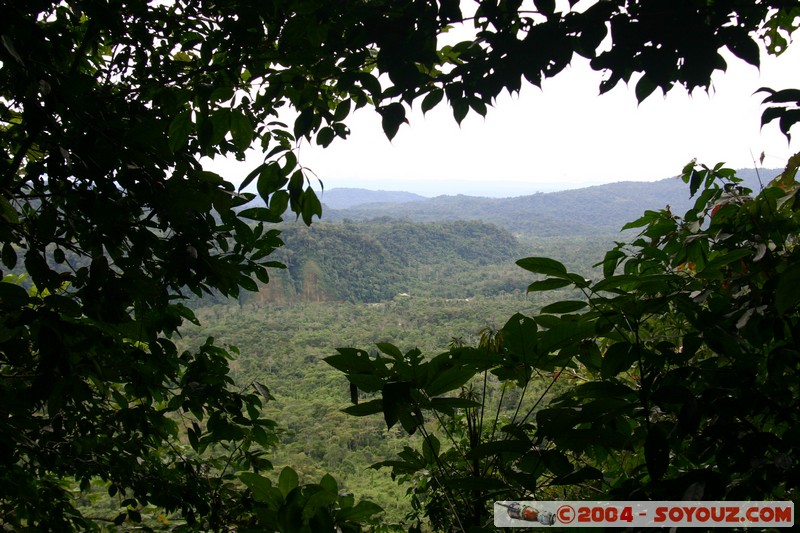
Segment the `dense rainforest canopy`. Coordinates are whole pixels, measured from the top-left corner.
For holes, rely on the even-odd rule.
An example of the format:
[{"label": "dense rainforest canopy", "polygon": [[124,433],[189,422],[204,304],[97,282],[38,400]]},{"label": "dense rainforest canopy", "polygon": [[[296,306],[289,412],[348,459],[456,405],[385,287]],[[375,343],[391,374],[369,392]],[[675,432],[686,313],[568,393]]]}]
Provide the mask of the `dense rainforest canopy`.
[{"label": "dense rainforest canopy", "polygon": [[[783,52],[797,24],[798,6],[794,1],[616,0],[588,2],[485,0],[463,5],[457,0],[252,1],[34,0],[0,4],[0,234],[4,269],[24,265],[27,285],[7,276],[0,285],[0,524],[6,529],[64,530],[96,528],[96,520],[77,511],[71,491],[102,479],[110,495],[123,494],[123,510],[112,523],[139,522],[141,505],[152,504],[183,516],[182,528],[220,530],[234,526],[283,531],[359,530],[379,509],[339,493],[331,476],[301,487],[293,470],[286,468],[274,483],[261,474],[269,465],[263,452],[275,441],[275,424],[260,411],[271,395],[262,384],[237,389],[229,375],[230,352],[210,340],[197,350],[179,351],[174,339],[182,323],[197,321],[181,297],[211,293],[233,296],[267,282],[281,238],[272,225],[290,211],[309,225],[322,207],[292,149],[304,137],[323,146],[348,135],[347,119],[356,108],[370,107],[380,114],[387,137],[394,137],[414,101],[426,110],[446,102],[459,122],[470,112],[485,114],[498,94],[559,74],[577,53],[606,74],[601,92],[621,82],[634,83],[639,100],[659,89],[708,87],[711,73],[725,68],[722,48],[757,66],[761,42],[771,54]],[[592,300],[596,291],[552,262],[528,261],[521,266],[549,276],[534,289],[574,284],[587,293],[594,315],[576,317],[582,337],[577,345],[544,344],[562,366],[574,355],[605,381],[553,408],[576,412],[571,402],[615,398],[623,412],[596,417],[609,432],[619,431],[618,418],[639,415],[632,446],[645,445],[646,462],[635,484],[668,477],[671,454],[688,451],[686,470],[696,476],[693,465],[729,464],[708,483],[724,496],[735,481],[755,495],[759,486],[739,449],[715,449],[673,439],[674,432],[691,436],[714,414],[731,412],[732,419],[714,417],[714,430],[754,431],[771,467],[758,483],[782,486],[781,477],[797,468],[791,410],[774,419],[757,411],[796,403],[796,299],[792,171],[755,201],[726,201],[710,226],[735,236],[721,244],[708,226],[704,202],[720,202],[723,193],[687,169],[693,191],[708,184],[686,226],[667,214],[648,215],[646,237],[665,249],[634,243],[634,252],[616,249],[604,264],[615,299]],[[693,356],[716,369],[724,352],[735,364],[729,376],[748,376],[756,389],[773,392],[745,406],[714,403],[692,387],[720,387],[724,376],[713,372],[697,382]],[[558,449],[546,455],[554,475],[566,474],[565,453],[587,453],[564,430],[581,431],[584,420],[541,416],[539,441],[547,436]],[[238,188],[204,167],[204,158],[239,157],[255,145],[265,156]],[[694,341],[666,346],[641,336],[644,317],[678,312],[675,326]],[[786,134],[798,118],[796,89],[769,91],[765,122],[775,119]],[[639,291],[648,298],[628,298],[638,329],[611,339],[597,325],[607,313],[622,320],[623,311],[601,309]],[[679,357],[690,369],[664,378],[682,382],[685,394],[657,399],[656,377],[672,368],[656,361],[658,353]],[[413,431],[418,419],[404,411],[413,384],[394,385],[387,417]],[[764,338],[703,338],[704,325],[719,314],[745,336],[754,331]],[[516,318],[518,335],[505,340],[509,350],[534,338],[538,322]],[[456,45],[440,45],[438,36],[454,25],[469,27],[473,36]],[[671,270],[652,284],[638,277],[679,266],[698,275],[685,280]],[[640,381],[626,385],[609,382],[637,361]],[[467,374],[462,370],[448,386],[427,384],[426,395],[446,394]],[[699,233],[683,251],[671,248],[686,231]],[[298,114],[293,124],[280,123],[279,114],[289,107]],[[549,311],[560,314],[585,308],[574,301]],[[638,414],[659,404],[666,419]],[[704,308],[690,305],[704,290],[711,290]],[[266,207],[250,206],[252,183]],[[608,356],[604,339],[618,347],[619,359]],[[628,258],[622,279],[613,275],[622,258]],[[770,299],[775,285],[789,295]],[[473,520],[483,513],[472,504]],[[438,454],[430,439],[428,456]]]}]

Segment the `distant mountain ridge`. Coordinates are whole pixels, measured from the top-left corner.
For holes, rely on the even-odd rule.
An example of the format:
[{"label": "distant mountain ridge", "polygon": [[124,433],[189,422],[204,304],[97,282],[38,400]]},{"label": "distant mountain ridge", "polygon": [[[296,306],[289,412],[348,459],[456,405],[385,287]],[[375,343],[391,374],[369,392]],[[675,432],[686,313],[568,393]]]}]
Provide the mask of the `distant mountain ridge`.
[{"label": "distant mountain ridge", "polygon": [[[657,210],[669,205],[675,214],[682,214],[695,203],[689,196],[689,186],[676,177],[655,182],[621,182],[564,191],[507,198],[472,197],[463,195],[426,198],[412,193],[331,188],[324,197],[335,205],[349,205],[353,207],[336,209],[326,204],[322,220],[308,227],[294,221],[279,225],[285,245],[269,256],[288,268],[270,272],[270,283],[259,288],[259,293],[242,295],[239,303],[277,303],[338,301],[375,303],[406,294],[453,298],[496,295],[525,289],[527,279],[519,274],[513,260],[530,255],[543,255],[590,270],[612,243],[622,237],[618,234],[623,225],[640,217],[648,209]],[[760,187],[755,171],[739,171],[746,187],[756,190]],[[767,184],[780,170],[759,170],[761,183]]]},{"label": "distant mountain ridge", "polygon": [[[384,200],[379,203],[357,204],[345,209],[330,208],[323,212],[323,221],[366,220],[377,218],[407,220],[418,222],[434,222],[460,220],[479,220],[494,224],[512,232],[547,237],[566,235],[581,236],[616,233],[625,224],[640,217],[644,211],[662,209],[668,205],[677,214],[682,214],[695,203],[689,194],[689,186],[675,177],[653,182],[620,182],[557,192],[507,198],[490,198],[459,195],[417,199],[410,202]],[[752,169],[743,169],[737,173],[744,181],[744,185],[754,190],[760,189],[759,180],[765,185],[782,171],[778,169],[759,169],[758,174]]]},{"label": "distant mountain ridge", "polygon": [[363,205],[388,203],[392,204],[423,201],[429,198],[413,193],[402,191],[371,190],[358,188],[334,188],[323,191],[321,195],[321,200],[324,205],[331,209],[346,209]]}]

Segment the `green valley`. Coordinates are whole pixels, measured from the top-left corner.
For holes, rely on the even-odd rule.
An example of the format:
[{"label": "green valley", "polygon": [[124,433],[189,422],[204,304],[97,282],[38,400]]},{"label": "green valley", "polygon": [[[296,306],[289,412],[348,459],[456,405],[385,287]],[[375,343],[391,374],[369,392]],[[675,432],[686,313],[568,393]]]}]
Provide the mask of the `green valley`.
[{"label": "green valley", "polygon": [[[497,332],[514,313],[532,316],[549,303],[569,296],[564,291],[524,293],[530,281],[514,261],[525,256],[549,256],[563,263],[569,271],[601,276],[597,265],[620,236],[596,221],[601,217],[622,228],[624,216],[671,201],[679,207],[687,203],[676,193],[673,179],[654,183],[625,183],[498,201],[521,206],[520,211],[542,201],[555,222],[527,233],[532,224],[515,218],[515,231],[479,220],[449,220],[459,213],[472,213],[501,224],[498,216],[516,212],[491,205],[499,200],[451,196],[405,203],[405,196],[394,194],[389,203],[368,203],[388,193],[366,194],[367,204],[338,211],[309,227],[288,223],[281,226],[283,245],[269,257],[287,266],[270,272],[270,282],[255,292],[241,293],[237,303],[209,298],[191,304],[202,326],[185,329],[181,345],[197,348],[210,335],[218,344],[236,346],[240,354],[230,365],[237,385],[247,388],[256,382],[266,385],[277,400],[269,403],[268,416],[280,423],[280,444],[268,454],[276,472],[289,464],[309,483],[329,472],[348,490],[385,508],[387,523],[399,523],[411,510],[405,491],[391,480],[388,469],[370,469],[371,465],[392,459],[409,441],[398,427],[388,430],[381,416],[356,418],[341,412],[351,403],[347,383],[341,373],[322,361],[342,346],[372,347],[390,342],[404,351],[417,348],[430,358],[456,343],[477,347],[486,328]],[[591,231],[556,222],[567,218],[566,212]],[[438,213],[439,221],[424,221],[431,217],[415,209]],[[370,219],[359,218],[374,210],[385,215]],[[776,171],[761,171],[761,175],[774,175]]]},{"label": "green valley", "polygon": [[280,444],[268,456],[276,471],[289,464],[309,483],[329,471],[348,491],[384,506],[387,522],[399,523],[411,509],[405,486],[397,487],[386,469],[372,470],[369,466],[390,459],[409,442],[398,428],[387,430],[381,417],[355,418],[341,412],[350,402],[347,382],[341,374],[322,360],[344,346],[371,346],[389,341],[405,350],[418,348],[430,357],[447,349],[454,341],[477,346],[483,328],[499,329],[513,313],[534,313],[557,296],[526,296],[527,278],[514,261],[526,255],[551,254],[578,271],[590,272],[613,240],[614,234],[601,239],[570,235],[544,237],[516,234],[481,221],[418,222],[383,218],[361,221],[320,222],[308,227],[288,223],[281,228],[285,245],[269,256],[288,268],[271,270],[269,284],[260,286],[258,292],[241,294],[237,303],[211,297],[191,303],[201,326],[184,329],[181,346],[194,349],[211,336],[218,344],[237,346],[240,355],[231,363],[232,375],[238,385],[246,388],[256,381],[267,386],[276,399],[268,404],[268,416],[281,425]]},{"label": "green valley", "polygon": [[[256,382],[266,385],[276,399],[268,404],[268,416],[281,425],[280,443],[268,456],[277,473],[288,464],[308,483],[332,473],[346,490],[380,504],[386,511],[386,522],[398,523],[412,510],[405,492],[411,485],[398,486],[391,480],[389,469],[370,469],[373,464],[392,459],[410,441],[398,427],[388,430],[381,416],[356,418],[341,412],[351,403],[348,385],[341,373],[322,361],[342,346],[373,347],[380,343],[392,343],[404,351],[417,348],[430,358],[456,343],[477,347],[486,328],[497,332],[514,313],[530,315],[568,293],[524,293],[530,280],[514,262],[524,256],[549,256],[561,261],[572,271],[600,276],[596,267],[620,233],[576,231],[572,225],[554,223],[536,234],[520,231],[519,219],[515,232],[478,220],[414,221],[400,195],[398,203],[380,204],[383,213],[407,213],[398,219],[387,216],[362,220],[348,216],[360,213],[358,205],[312,225],[284,224],[281,228],[284,245],[269,257],[286,265],[286,269],[271,269],[270,282],[255,292],[242,293],[236,303],[208,298],[191,304],[202,326],[184,329],[182,346],[199,347],[209,335],[219,344],[237,346],[240,355],[231,363],[232,376],[240,387],[249,388]],[[631,200],[612,201],[615,193],[621,198],[657,198],[665,183],[624,184],[574,191],[571,213],[603,212],[613,222],[627,215],[628,209],[616,212],[607,205],[624,204]],[[483,206],[489,199],[451,197],[459,209],[445,213],[468,212],[492,218]],[[565,211],[560,193],[542,195]],[[520,204],[537,201],[538,196],[507,199]],[[420,207],[431,201],[415,199],[413,205]]]}]

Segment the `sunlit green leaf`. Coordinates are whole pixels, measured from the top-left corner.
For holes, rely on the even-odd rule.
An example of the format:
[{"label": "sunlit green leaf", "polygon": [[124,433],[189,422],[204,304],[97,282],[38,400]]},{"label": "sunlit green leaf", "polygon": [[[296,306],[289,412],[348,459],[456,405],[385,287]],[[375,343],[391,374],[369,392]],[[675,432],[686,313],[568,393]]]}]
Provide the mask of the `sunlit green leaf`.
[{"label": "sunlit green leaf", "polygon": [[272,488],[272,484],[270,480],[256,473],[250,472],[243,472],[238,475],[239,477],[244,484],[253,492],[253,496],[256,501],[268,503],[273,499]]},{"label": "sunlit green leaf", "polygon": [[632,222],[625,224],[622,229],[623,231],[629,229],[638,228],[650,224],[658,219],[659,215],[656,211],[647,210],[643,216],[636,220]]},{"label": "sunlit green leaf", "polygon": [[320,490],[309,497],[305,504],[301,515],[304,522],[311,520],[311,518],[321,510],[325,510],[339,499],[337,493],[324,490]]},{"label": "sunlit green leaf", "polygon": [[293,489],[295,489],[298,485],[298,475],[293,469],[287,466],[281,471],[278,482],[278,487],[285,498]]}]

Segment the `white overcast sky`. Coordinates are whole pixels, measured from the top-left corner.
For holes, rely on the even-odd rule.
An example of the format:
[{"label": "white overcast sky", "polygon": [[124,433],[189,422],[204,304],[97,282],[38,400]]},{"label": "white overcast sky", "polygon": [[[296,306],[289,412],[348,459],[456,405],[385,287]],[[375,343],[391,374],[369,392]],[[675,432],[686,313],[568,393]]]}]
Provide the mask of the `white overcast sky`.
[{"label": "white overcast sky", "polygon": [[[730,55],[727,72],[717,74],[710,94],[700,90],[689,96],[683,88],[676,88],[663,97],[658,90],[639,106],[631,88],[621,84],[606,95],[597,95],[602,74],[591,70],[585,60],[576,56],[574,63],[555,78],[545,81],[541,89],[526,84],[519,95],[502,94],[485,118],[472,114],[458,127],[444,102],[423,117],[416,104],[409,123],[403,125],[391,143],[383,134],[377,112],[359,109],[348,121],[352,133],[347,140],[336,139],[326,150],[305,142],[299,146],[299,162],[322,180],[325,189],[340,187],[361,187],[376,190],[405,190],[429,196],[441,194],[468,194],[494,196],[510,196],[630,180],[655,180],[674,176],[693,158],[710,166],[722,161],[735,168],[752,167],[763,151],[765,168],[783,167],[789,155],[800,148],[795,138],[790,145],[774,123],[760,128],[763,94],[752,94],[765,85],[777,89],[800,87],[800,45],[795,45],[778,58],[763,54],[760,70]],[[244,167],[216,162],[214,168],[236,183],[246,172]],[[261,161],[258,153],[248,160],[250,169]]]}]

